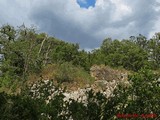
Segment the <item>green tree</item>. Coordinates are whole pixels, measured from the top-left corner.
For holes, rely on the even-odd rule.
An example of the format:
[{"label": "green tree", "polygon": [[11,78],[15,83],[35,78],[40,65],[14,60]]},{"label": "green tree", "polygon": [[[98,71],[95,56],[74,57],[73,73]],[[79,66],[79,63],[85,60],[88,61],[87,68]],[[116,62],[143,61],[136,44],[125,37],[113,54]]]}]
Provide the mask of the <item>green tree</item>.
[{"label": "green tree", "polygon": [[149,40],[149,46],[148,44],[149,48],[148,46],[148,52],[150,56],[149,55],[150,62],[151,60],[154,66],[154,68],[160,68],[160,33],[156,33],[154,37],[153,38]]},{"label": "green tree", "polygon": [[151,70],[143,69],[142,69],[137,73],[136,73],[128,78],[132,84],[132,85],[128,93],[129,97],[128,103],[126,109],[125,107],[125,112],[127,112],[132,113],[136,111],[137,113],[142,114],[153,113],[158,115],[160,111],[159,108],[160,108],[159,104],[160,94],[159,96],[160,91],[160,87],[159,87],[157,82],[159,75],[154,74]]},{"label": "green tree", "polygon": [[142,48],[138,43],[138,45],[134,42],[130,40],[124,40],[120,41],[116,40],[106,39],[102,44],[102,45],[99,51],[103,51],[99,54],[106,57],[103,57],[103,61],[102,58],[101,61],[105,64],[109,65],[113,67],[123,67],[129,70],[137,71],[142,68],[147,66],[148,67],[152,67],[149,65],[151,65],[149,61],[148,60],[148,54],[146,50]]}]

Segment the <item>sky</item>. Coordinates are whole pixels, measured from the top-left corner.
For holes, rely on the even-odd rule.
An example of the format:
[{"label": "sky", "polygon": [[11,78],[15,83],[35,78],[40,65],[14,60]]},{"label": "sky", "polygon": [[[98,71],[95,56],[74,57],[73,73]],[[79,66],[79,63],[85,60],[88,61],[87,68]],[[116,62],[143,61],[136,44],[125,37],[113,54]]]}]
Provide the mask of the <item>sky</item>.
[{"label": "sky", "polygon": [[77,2],[81,8],[87,8],[88,9],[90,7],[95,7],[96,0],[77,0]]},{"label": "sky", "polygon": [[136,36],[140,34],[144,35],[149,38],[153,36],[155,32],[160,32],[160,0],[0,0],[0,26],[5,24],[9,24],[16,27],[22,25],[23,23],[28,27],[32,26],[36,26],[38,31],[47,33],[55,37],[68,42],[79,43],[80,47],[87,50],[99,47],[105,38],[111,37],[113,39],[117,39],[121,40],[123,39],[127,39],[131,36]]}]

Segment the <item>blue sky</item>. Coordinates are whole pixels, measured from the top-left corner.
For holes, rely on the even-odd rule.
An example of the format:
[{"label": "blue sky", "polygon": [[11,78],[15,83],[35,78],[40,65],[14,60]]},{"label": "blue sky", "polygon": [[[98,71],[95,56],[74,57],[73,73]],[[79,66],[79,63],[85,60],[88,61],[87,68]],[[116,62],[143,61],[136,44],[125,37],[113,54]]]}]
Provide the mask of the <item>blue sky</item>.
[{"label": "blue sky", "polygon": [[96,0],[77,0],[77,2],[80,6],[82,8],[89,8],[91,5],[91,7],[95,7]]},{"label": "blue sky", "polygon": [[160,0],[99,0],[55,0],[0,0],[0,25],[7,24],[12,25],[16,27],[24,24],[29,27],[33,25],[36,26],[39,32],[45,32],[53,36],[66,41],[75,43],[79,43],[81,48],[87,49],[91,49],[99,47],[104,39],[108,37],[121,40],[123,39],[127,39],[131,36],[136,36],[140,34],[144,35],[149,38],[153,36],[155,32],[160,32]]}]

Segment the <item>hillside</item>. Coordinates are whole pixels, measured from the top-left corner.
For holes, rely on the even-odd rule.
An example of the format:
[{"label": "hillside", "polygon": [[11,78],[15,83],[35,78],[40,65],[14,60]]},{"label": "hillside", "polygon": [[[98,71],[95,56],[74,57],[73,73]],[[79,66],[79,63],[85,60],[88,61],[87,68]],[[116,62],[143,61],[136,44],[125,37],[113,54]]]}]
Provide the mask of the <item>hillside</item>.
[{"label": "hillside", "polygon": [[[141,35],[127,39],[121,40],[112,40],[111,38],[107,38],[103,41],[101,46],[97,49],[88,52],[80,48],[78,44],[69,43],[50,36],[45,33],[39,33],[34,29],[23,26],[16,28],[9,25],[5,25],[0,28],[0,46],[1,64],[0,69],[1,73],[0,80],[0,106],[0,119],[16,120],[23,119],[32,119],[39,120],[49,119],[60,120],[79,120],[83,119],[94,120],[103,120],[107,119],[112,120],[121,117],[118,113],[127,114],[135,113],[138,114],[137,119],[146,118],[159,118],[160,109],[160,90],[159,86],[160,70],[160,33],[156,33],[151,39],[147,39],[145,36]],[[132,118],[135,117],[131,115]]]}]

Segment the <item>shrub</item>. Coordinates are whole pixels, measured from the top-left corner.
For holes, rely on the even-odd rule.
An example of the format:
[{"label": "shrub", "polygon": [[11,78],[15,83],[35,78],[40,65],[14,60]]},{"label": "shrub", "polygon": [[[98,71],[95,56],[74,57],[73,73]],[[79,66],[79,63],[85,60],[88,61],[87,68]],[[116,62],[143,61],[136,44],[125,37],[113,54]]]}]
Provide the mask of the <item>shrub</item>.
[{"label": "shrub", "polygon": [[91,83],[91,82],[95,80],[82,68],[77,66],[72,65],[72,63],[70,63],[66,62],[66,63],[59,64],[58,67],[57,71],[56,72],[55,79],[60,83],[66,82],[71,83],[75,82],[81,84]]}]

